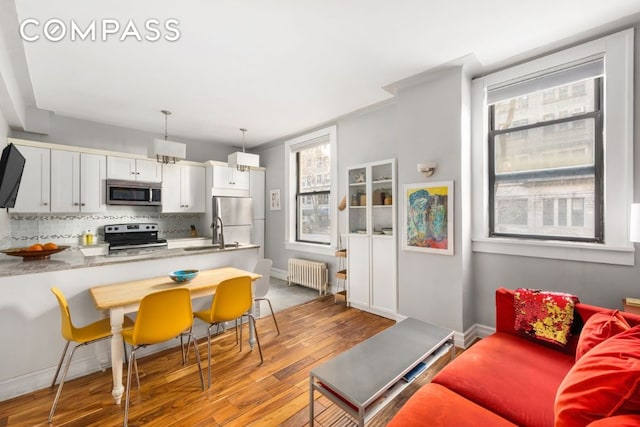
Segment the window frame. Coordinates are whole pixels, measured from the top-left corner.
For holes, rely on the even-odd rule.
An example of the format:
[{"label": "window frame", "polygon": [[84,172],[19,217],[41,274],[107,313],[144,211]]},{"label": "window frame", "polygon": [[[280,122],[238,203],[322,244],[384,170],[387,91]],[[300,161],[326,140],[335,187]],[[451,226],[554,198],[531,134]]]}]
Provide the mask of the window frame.
[{"label": "window frame", "polygon": [[[295,151],[296,163],[296,216],[296,233],[295,240],[296,242],[323,245],[331,245],[331,242],[322,242],[302,239],[300,235],[300,223],[301,219],[299,213],[301,210],[301,198],[305,196],[314,196],[326,194],[330,201],[331,195],[331,189],[320,191],[303,191],[300,187],[300,151],[307,147],[303,147],[302,149]],[[317,175],[318,177],[323,175]],[[329,145],[330,141],[328,141]]]},{"label": "window frame", "polygon": [[[472,140],[470,151],[472,170],[471,188],[472,206],[472,251],[477,252],[622,265],[635,265],[635,249],[628,236],[630,208],[633,198],[633,103],[634,29],[626,30],[525,62],[472,80],[471,89]],[[602,102],[605,107],[603,144],[605,148],[604,159],[604,239],[602,243],[489,236],[489,220],[488,175],[489,156],[487,140],[488,128],[487,92],[488,88],[545,74],[554,69],[563,68],[571,64],[604,57],[605,87]]]},{"label": "window frame", "polygon": [[[338,242],[337,190],[338,186],[337,133],[337,125],[332,125],[285,141],[285,184],[284,199],[285,221],[285,249],[295,251],[313,253],[323,255],[333,255]],[[329,214],[331,226],[330,235],[330,244],[297,241],[297,177],[297,158],[296,153],[301,149],[313,144],[320,138],[328,138],[330,146],[330,175]]]},{"label": "window frame", "polygon": [[[506,237],[543,240],[604,243],[603,202],[604,155],[603,144],[603,122],[602,99],[604,84],[604,77],[595,77],[594,82],[594,111],[554,119],[502,129],[494,129],[495,119],[495,104],[488,105],[488,134],[487,138],[488,150],[488,180],[489,210],[488,215],[489,237]],[[495,168],[495,154],[496,136],[539,128],[546,129],[557,124],[566,124],[579,122],[586,119],[594,119],[594,167],[579,166],[562,168],[558,170],[542,170],[510,173],[511,176],[545,177],[571,175],[571,171],[584,170],[592,171],[594,176],[594,238],[583,238],[557,235],[553,236],[547,235],[508,233],[496,231],[495,204],[495,183],[502,178],[496,177]],[[568,91],[569,85],[564,86]],[[505,174],[504,179],[508,179]]]}]

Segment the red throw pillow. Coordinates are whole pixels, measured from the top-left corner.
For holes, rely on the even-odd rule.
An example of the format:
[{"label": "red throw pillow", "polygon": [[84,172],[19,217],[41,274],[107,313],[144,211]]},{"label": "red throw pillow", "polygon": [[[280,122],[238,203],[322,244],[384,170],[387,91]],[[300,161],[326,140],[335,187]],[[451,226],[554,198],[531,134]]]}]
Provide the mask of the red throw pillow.
[{"label": "red throw pillow", "polygon": [[556,427],[583,427],[596,420],[617,415],[640,413],[640,324],[606,340],[593,348],[577,361],[560,384],[557,393],[554,408]]},{"label": "red throw pillow", "polygon": [[607,312],[597,313],[591,316],[585,323],[579,336],[576,351],[576,362],[592,348],[613,336],[630,329],[630,326],[618,310],[611,312]]},{"label": "red throw pillow", "polygon": [[534,338],[560,346],[566,345],[569,339],[571,326],[574,318],[574,308],[579,299],[575,296],[569,294],[519,288],[514,292],[515,318],[514,329]]}]

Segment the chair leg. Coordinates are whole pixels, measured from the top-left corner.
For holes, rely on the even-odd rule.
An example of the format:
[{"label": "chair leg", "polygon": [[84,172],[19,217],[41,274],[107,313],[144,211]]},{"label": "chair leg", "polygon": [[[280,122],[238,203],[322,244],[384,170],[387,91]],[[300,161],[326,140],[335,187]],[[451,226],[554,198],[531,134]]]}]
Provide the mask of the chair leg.
[{"label": "chair leg", "polygon": [[67,341],[66,343],[59,362],[57,369],[50,387],[52,390],[54,386],[61,368],[63,361],[71,341]]},{"label": "chair leg", "polygon": [[[183,366],[186,364],[185,353],[183,339],[183,334],[181,334],[180,337],[180,347],[181,351],[182,361]],[[187,345],[189,345],[190,341],[190,336],[188,341]]]},{"label": "chair leg", "polygon": [[256,326],[256,322],[255,318],[252,313],[247,313],[251,322],[253,322],[254,331],[259,351],[260,358],[261,360],[260,364],[264,363],[263,362],[263,356],[259,339],[258,332]]},{"label": "chair leg", "polygon": [[[124,421],[123,425],[126,427],[128,426],[128,417],[130,402],[130,396],[131,374],[132,364],[136,366],[136,375],[137,373],[137,364],[135,360],[135,352],[137,348],[134,345],[129,356],[129,360],[127,372],[127,381],[125,391],[125,404]],[[139,382],[138,385],[139,388]]]},{"label": "chair leg", "polygon": [[[75,346],[72,351],[70,356],[65,366],[58,388],[48,419],[48,422],[51,423],[61,394],[65,379],[69,369],[71,361],[75,352],[78,347],[85,345],[85,343],[83,343]],[[65,354],[66,352],[66,346],[65,348]]]},{"label": "chair leg", "polygon": [[[203,373],[202,370],[200,356],[197,347],[197,343],[190,329],[188,333],[189,337],[188,342],[191,342],[192,337],[193,339],[194,351],[195,351],[197,364],[198,364],[200,379],[201,383],[201,387],[203,391],[205,390]],[[210,371],[210,366],[209,369]]]},{"label": "chair leg", "polygon": [[268,298],[264,298],[268,303],[271,313],[273,320],[277,330],[277,335],[280,335],[280,333],[276,318],[273,310],[272,305],[269,299]]},{"label": "chair leg", "polygon": [[138,370],[137,359],[134,354],[133,358],[133,362],[136,375],[137,385],[138,389],[140,389],[139,371]]},{"label": "chair leg", "polygon": [[211,328],[215,324],[211,324],[207,329],[207,333],[208,345],[207,349],[208,363],[208,388],[212,387],[211,386]]}]

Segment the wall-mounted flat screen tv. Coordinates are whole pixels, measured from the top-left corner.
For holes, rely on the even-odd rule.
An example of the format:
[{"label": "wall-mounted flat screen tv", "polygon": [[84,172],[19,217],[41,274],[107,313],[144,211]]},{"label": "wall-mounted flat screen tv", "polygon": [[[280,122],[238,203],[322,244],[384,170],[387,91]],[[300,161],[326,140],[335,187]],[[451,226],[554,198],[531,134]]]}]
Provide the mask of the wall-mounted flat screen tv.
[{"label": "wall-mounted flat screen tv", "polygon": [[14,144],[9,144],[3,149],[0,161],[0,208],[14,208],[25,164],[25,158],[18,150]]}]

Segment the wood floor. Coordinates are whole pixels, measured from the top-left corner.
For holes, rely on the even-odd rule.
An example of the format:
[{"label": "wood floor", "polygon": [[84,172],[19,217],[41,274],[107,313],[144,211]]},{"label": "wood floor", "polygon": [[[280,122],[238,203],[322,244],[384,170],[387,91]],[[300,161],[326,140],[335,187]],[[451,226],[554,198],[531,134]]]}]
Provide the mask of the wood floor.
[{"label": "wood floor", "polygon": [[[265,360],[260,366],[257,350],[249,351],[247,344],[239,354],[233,330],[214,338],[212,345],[212,387],[202,392],[192,350],[187,366],[182,365],[178,349],[169,350],[138,360],[141,388],[132,387],[129,426],[278,426],[299,427],[308,425],[309,371],[315,366],[392,325],[393,321],[338,304],[330,296],[276,313],[282,335],[277,336],[271,317],[258,319],[258,329]],[[124,405],[116,406],[111,396],[111,370],[66,382],[52,426],[122,426]],[[0,403],[0,426],[45,426],[55,391],[49,388]],[[416,389],[428,381],[446,363],[445,359],[411,384],[396,400],[375,417],[367,426],[384,426],[397,410]],[[317,425],[322,427],[356,425],[343,412],[316,393],[315,409]],[[206,384],[206,345],[201,341],[200,349]]]}]

